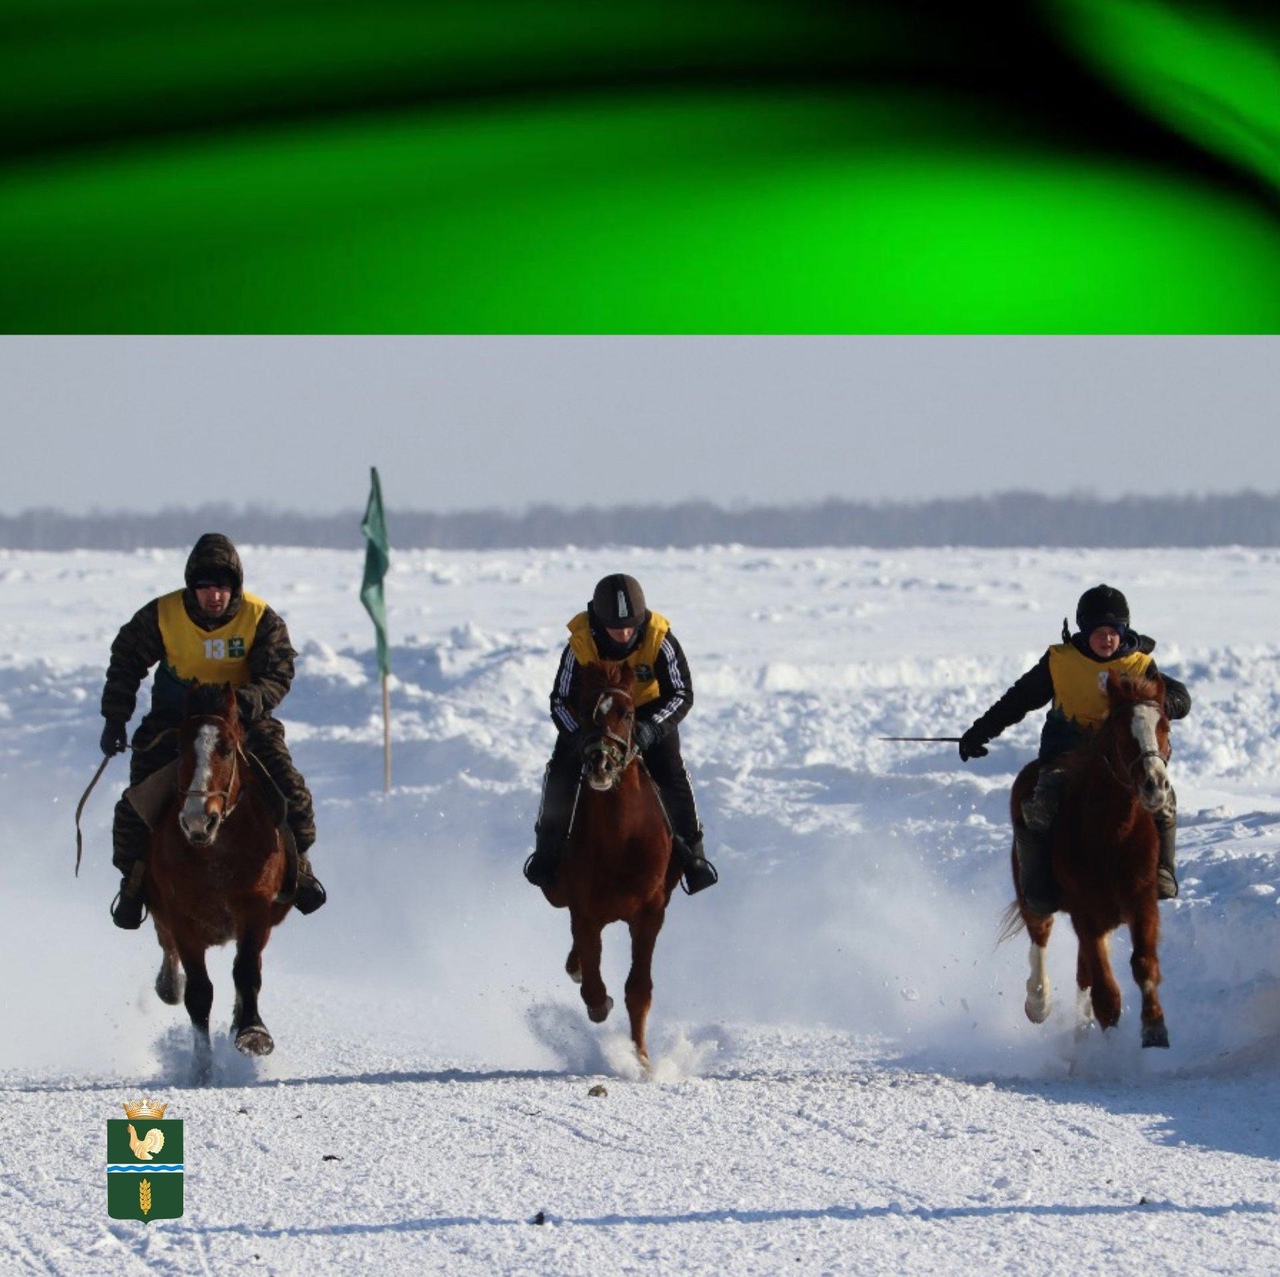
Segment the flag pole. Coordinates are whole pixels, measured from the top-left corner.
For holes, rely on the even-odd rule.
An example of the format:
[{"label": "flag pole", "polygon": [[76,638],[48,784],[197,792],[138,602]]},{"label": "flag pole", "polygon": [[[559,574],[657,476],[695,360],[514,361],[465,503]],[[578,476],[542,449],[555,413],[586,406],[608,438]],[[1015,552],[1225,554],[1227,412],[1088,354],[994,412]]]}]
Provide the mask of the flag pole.
[{"label": "flag pole", "polygon": [[371,490],[361,530],[367,541],[364,574],[360,594],[362,602],[375,625],[376,657],[381,679],[382,704],[384,727],[384,792],[389,792],[391,785],[391,756],[389,688],[389,650],[385,598],[383,581],[389,566],[389,545],[379,477],[375,466],[371,471]]},{"label": "flag pole", "polygon": [[384,793],[389,793],[391,786],[391,747],[389,693],[388,675],[384,672],[381,677],[382,703],[384,726]]}]

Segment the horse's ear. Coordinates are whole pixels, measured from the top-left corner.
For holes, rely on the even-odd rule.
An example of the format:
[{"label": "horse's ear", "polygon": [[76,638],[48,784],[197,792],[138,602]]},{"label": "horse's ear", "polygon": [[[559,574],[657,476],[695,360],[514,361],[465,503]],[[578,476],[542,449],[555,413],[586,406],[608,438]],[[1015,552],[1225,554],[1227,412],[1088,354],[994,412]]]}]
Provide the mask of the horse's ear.
[{"label": "horse's ear", "polygon": [[235,723],[238,719],[238,704],[235,688],[229,683],[224,683],[222,687],[224,710],[224,717],[228,722]]},{"label": "horse's ear", "polygon": [[1155,693],[1152,698],[1159,706],[1163,712],[1166,699],[1166,686],[1165,681],[1162,676],[1158,672],[1149,676],[1147,680],[1148,684],[1154,687]]},{"label": "horse's ear", "polygon": [[624,662],[619,666],[619,686],[622,691],[629,692],[635,683],[635,674],[632,666]]}]

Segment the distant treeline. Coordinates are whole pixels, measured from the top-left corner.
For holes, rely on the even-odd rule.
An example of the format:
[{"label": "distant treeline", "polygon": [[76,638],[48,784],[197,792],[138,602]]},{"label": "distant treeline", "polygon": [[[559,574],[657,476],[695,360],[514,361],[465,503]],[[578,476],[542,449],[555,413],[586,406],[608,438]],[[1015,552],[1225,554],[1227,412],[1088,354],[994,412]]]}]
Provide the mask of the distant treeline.
[{"label": "distant treeline", "polygon": [[[1247,545],[1280,547],[1280,495],[1246,492],[1230,495],[1102,499],[1084,495],[1059,497],[1015,492],[983,497],[907,502],[863,503],[834,500],[807,506],[724,509],[707,502],[574,510],[539,505],[519,514],[494,511],[443,513],[387,509],[390,543],[399,548],[485,549],[540,548],[613,544],[653,547],[737,544],[764,547],[869,546],[882,548],[955,545],[983,547],[1031,546],[1114,547]],[[193,510],[164,510],[154,514],[96,513],[81,516],[41,509],[0,517],[0,548],[57,551],[86,548],[120,550],[190,546],[202,531],[222,530],[241,543],[355,549],[362,546],[359,511],[314,515],[212,505]]]}]

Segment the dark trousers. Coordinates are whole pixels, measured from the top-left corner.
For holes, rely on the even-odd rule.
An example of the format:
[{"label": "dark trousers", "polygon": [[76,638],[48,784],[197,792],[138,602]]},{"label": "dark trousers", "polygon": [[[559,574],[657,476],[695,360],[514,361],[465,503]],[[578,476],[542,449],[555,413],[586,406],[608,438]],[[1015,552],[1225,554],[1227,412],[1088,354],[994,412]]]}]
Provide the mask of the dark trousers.
[{"label": "dark trousers", "polygon": [[[643,761],[658,788],[674,833],[687,843],[695,842],[702,834],[689,777],[681,755],[678,730],[674,730],[643,753]],[[545,772],[542,803],[538,817],[539,843],[559,848],[567,837],[581,774],[581,758],[569,737],[560,734]]]},{"label": "dark trousers", "polygon": [[[246,749],[258,758],[287,801],[287,822],[294,836],[299,852],[304,853],[314,844],[316,836],[313,802],[305,781],[294,766],[286,743],[283,726],[270,715],[264,715],[249,727],[246,738]],[[142,721],[133,738],[133,750],[130,756],[130,786],[135,786],[179,756],[177,732],[163,735],[175,723],[149,714]],[[116,803],[113,825],[113,863],[122,872],[128,872],[136,860],[146,857],[150,830],[125,797]]]}]

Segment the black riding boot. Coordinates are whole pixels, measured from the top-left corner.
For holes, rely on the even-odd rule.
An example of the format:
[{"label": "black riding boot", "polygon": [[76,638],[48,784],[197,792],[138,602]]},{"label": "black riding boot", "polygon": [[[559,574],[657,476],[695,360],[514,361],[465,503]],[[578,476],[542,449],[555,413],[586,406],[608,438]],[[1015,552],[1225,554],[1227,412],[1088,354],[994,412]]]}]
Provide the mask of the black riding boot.
[{"label": "black riding boot", "polygon": [[580,763],[562,736],[558,742],[544,773],[543,791],[535,831],[535,848],[524,864],[523,874],[531,884],[541,888],[553,888],[558,877],[561,858],[568,838],[580,776]]},{"label": "black riding boot", "polygon": [[1159,836],[1159,860],[1157,868],[1157,898],[1161,900],[1177,898],[1179,891],[1176,875],[1176,815],[1165,824],[1157,819],[1157,829]]},{"label": "black riding boot", "polygon": [[678,836],[673,836],[673,842],[678,854],[682,855],[684,871],[683,876],[685,889],[689,896],[718,883],[718,873],[713,865],[705,858],[703,846],[703,836],[700,829],[693,839],[683,839]]},{"label": "black riding boot", "polygon": [[299,849],[297,875],[297,885],[293,903],[298,912],[304,915],[311,914],[325,904],[328,897],[324,887],[314,875],[307,853]]},{"label": "black riding boot", "polygon": [[1015,848],[1017,856],[1022,897],[1028,909],[1037,914],[1051,915],[1059,908],[1057,889],[1052,873],[1050,834],[1048,830],[1034,830],[1023,824],[1015,826]]},{"label": "black riding boot", "polygon": [[111,907],[111,917],[116,926],[126,930],[138,929],[142,924],[145,902],[143,889],[150,832],[145,823],[126,799],[122,798],[117,803],[113,825],[113,863],[123,873],[120,888]]}]

